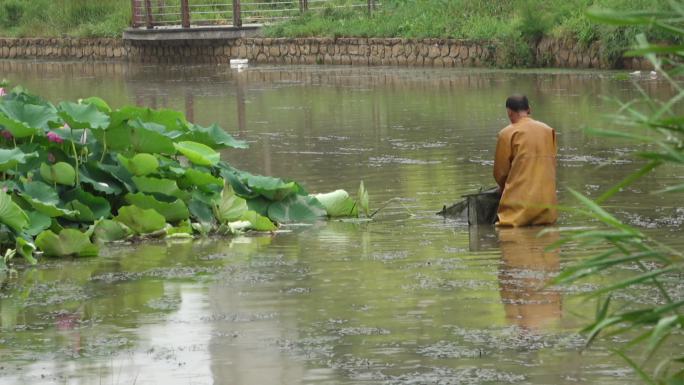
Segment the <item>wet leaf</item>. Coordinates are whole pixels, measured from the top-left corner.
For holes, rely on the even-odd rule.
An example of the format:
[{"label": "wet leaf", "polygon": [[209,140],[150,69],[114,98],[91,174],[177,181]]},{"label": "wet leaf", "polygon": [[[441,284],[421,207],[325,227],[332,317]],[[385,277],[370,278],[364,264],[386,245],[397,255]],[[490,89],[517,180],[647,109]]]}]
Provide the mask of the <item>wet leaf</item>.
[{"label": "wet leaf", "polygon": [[98,247],[92,243],[87,235],[75,229],[64,229],[57,235],[49,229],[39,234],[35,242],[36,246],[48,256],[55,257],[71,256],[72,255],[85,257],[90,256],[97,256],[98,252]]},{"label": "wet leaf", "polygon": [[117,221],[105,219],[97,222],[94,228],[93,235],[94,240],[97,242],[103,243],[121,240],[128,238],[131,234],[131,230]]},{"label": "wet leaf", "polygon": [[124,224],[134,232],[137,234],[147,234],[158,231],[164,228],[166,224],[165,218],[163,216],[153,209],[145,209],[135,206],[125,206],[120,208],[118,214],[115,218],[116,221]]},{"label": "wet leaf", "polygon": [[202,166],[212,166],[217,164],[220,159],[220,155],[211,148],[203,144],[190,141],[181,141],[173,144],[177,151],[186,157],[192,163]]},{"label": "wet leaf", "polygon": [[356,202],[350,198],[348,193],[344,190],[340,189],[329,193],[319,194],[313,195],[324,207],[329,217],[347,217],[358,216],[358,208]]},{"label": "wet leaf", "polygon": [[242,216],[242,220],[250,222],[249,228],[258,231],[273,231],[277,229],[277,226],[268,218],[259,214],[254,211],[249,210],[245,212]]},{"label": "wet leaf", "polygon": [[318,221],[327,215],[325,208],[314,197],[299,195],[293,195],[281,201],[274,202],[269,206],[268,213],[268,217],[273,220],[280,223],[309,223]]}]

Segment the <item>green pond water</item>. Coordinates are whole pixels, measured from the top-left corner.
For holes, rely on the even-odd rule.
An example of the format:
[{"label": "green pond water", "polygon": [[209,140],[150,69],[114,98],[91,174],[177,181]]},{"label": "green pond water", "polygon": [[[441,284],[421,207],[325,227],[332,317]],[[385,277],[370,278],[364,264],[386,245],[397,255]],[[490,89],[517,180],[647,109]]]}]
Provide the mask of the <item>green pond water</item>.
[{"label": "green pond water", "polygon": [[[584,339],[575,332],[594,315],[594,303],[582,301],[582,294],[634,273],[626,269],[569,287],[544,286],[562,268],[593,251],[569,245],[554,253],[544,250],[559,234],[536,237],[538,229],[475,229],[434,215],[442,206],[475,189],[492,186],[491,169],[496,133],[507,124],[503,102],[511,92],[525,92],[531,99],[533,115],[557,129],[559,140],[559,186],[562,205],[576,206],[566,191],[570,187],[594,197],[637,167],[634,144],[588,136],[581,130],[588,125],[607,126],[604,116],[617,108],[602,97],[635,98],[635,86],[606,72],[443,70],[323,67],[253,67],[239,73],[224,66],[166,67],[103,63],[94,64],[0,61],[0,75],[54,101],[99,95],[117,106],[133,103],[184,110],[191,119],[203,124],[217,122],[236,137],[249,141],[251,149],[227,151],[222,155],[240,169],[299,180],[313,193],[342,188],[355,193],[360,179],[365,181],[374,209],[395,198],[371,223],[324,222],[309,226],[291,226],[276,234],[104,247],[100,258],[44,260],[31,269],[18,263],[15,276],[4,277],[0,291],[0,384],[576,384],[637,384],[637,379],[625,363],[611,355],[607,348],[624,343],[620,337],[582,351]],[[682,182],[683,170],[664,166],[608,203],[610,210],[669,244],[683,248],[684,209],[679,197],[647,194],[665,185]],[[667,98],[673,91],[660,80],[640,79],[637,83],[652,96]],[[653,290],[641,290],[615,299],[636,306],[658,301]],[[558,227],[591,225],[581,217],[563,214]],[[684,348],[680,337],[664,355]],[[673,287],[673,296],[682,297],[684,286]]]}]

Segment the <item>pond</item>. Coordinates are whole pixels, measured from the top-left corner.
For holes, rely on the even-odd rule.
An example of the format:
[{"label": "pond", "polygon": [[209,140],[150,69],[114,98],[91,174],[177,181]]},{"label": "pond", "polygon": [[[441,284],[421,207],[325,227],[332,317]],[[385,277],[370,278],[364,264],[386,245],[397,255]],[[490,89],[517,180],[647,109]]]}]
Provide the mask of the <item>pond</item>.
[{"label": "pond", "polygon": [[[534,116],[557,129],[559,140],[559,184],[561,205],[576,206],[567,193],[569,187],[594,197],[638,167],[634,144],[588,136],[583,127],[606,127],[617,105],[603,97],[635,98],[635,85],[609,72],[456,70],[300,66],[284,67],[258,66],[239,72],[224,66],[159,67],[116,63],[87,63],[0,61],[0,75],[54,101],[98,95],[118,106],[131,103],[184,110],[190,119],[203,124],[218,123],[233,135],[250,143],[250,150],[226,150],[222,156],[243,170],[299,180],[312,192],[325,192],[341,187],[353,193],[363,179],[378,213],[369,224],[333,221],[307,226],[288,226],[277,234],[108,246],[99,258],[43,260],[35,267],[18,266],[16,276],[5,279],[0,290],[0,384],[478,384],[501,383],[540,384],[637,384],[636,375],[601,342],[583,352],[584,339],[575,332],[589,321],[596,309],[580,295],[632,273],[627,271],[569,287],[548,287],[545,283],[566,265],[593,252],[568,245],[559,251],[544,250],[560,236],[553,232],[537,238],[538,229],[471,228],[436,216],[435,212],[464,194],[493,184],[491,170],[496,134],[507,123],[503,103],[509,94],[522,91],[530,97]],[[675,196],[649,195],[649,191],[682,180],[682,169],[661,168],[608,203],[610,211],[681,249],[684,209]],[[647,93],[664,98],[673,92],[663,81],[645,78],[636,81]],[[642,291],[617,300],[638,304],[654,302],[654,292]],[[560,229],[590,224],[583,218],[563,212]]]}]

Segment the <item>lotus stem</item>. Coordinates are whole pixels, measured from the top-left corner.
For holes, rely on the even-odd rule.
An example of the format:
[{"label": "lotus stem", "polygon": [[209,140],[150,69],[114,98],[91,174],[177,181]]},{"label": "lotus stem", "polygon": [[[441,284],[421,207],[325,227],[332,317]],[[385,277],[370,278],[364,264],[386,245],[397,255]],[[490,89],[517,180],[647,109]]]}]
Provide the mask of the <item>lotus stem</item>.
[{"label": "lotus stem", "polygon": [[78,186],[80,185],[79,170],[79,158],[74,141],[72,140],[71,139],[72,152],[73,150],[75,165],[75,169],[76,185]]}]

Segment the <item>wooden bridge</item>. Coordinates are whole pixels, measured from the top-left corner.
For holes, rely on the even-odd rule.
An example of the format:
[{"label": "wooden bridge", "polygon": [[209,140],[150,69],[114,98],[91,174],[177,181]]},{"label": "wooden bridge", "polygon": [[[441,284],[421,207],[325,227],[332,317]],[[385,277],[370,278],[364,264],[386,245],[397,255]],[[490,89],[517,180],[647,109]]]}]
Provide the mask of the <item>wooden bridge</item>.
[{"label": "wooden bridge", "polygon": [[125,31],[123,39],[152,40],[198,38],[202,39],[240,37],[256,34],[261,26],[279,22],[297,17],[307,12],[325,12],[345,10],[349,11],[356,10],[372,13],[379,4],[376,0],[131,0],[132,15],[130,28]]}]

